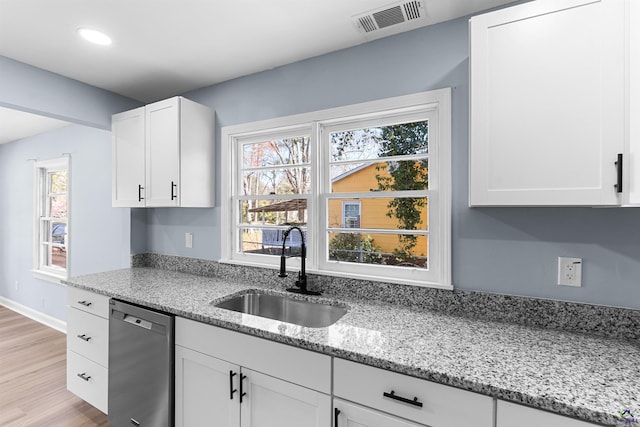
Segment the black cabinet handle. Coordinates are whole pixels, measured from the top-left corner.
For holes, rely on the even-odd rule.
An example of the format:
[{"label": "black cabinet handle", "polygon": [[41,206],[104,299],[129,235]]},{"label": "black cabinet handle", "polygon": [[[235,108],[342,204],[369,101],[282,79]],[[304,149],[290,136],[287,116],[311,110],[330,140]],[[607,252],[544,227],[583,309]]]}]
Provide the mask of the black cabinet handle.
[{"label": "black cabinet handle", "polygon": [[617,156],[617,161],[615,162],[617,173],[617,182],[614,187],[616,188],[616,192],[618,193],[622,193],[623,191],[623,154],[619,153]]},{"label": "black cabinet handle", "polygon": [[78,373],[77,376],[84,380],[88,382],[90,380],[91,376],[86,375],[86,373]]},{"label": "black cabinet handle", "polygon": [[244,376],[241,372],[240,377],[240,384],[239,388],[240,396],[240,403],[244,402],[243,401],[243,397],[247,395],[247,393],[243,391],[243,382],[247,377],[245,374]]},{"label": "black cabinet handle", "polygon": [[77,337],[87,342],[88,342],[92,339],[91,338],[90,336],[86,336],[86,334],[81,334],[83,335],[77,335]]},{"label": "black cabinet handle", "polygon": [[142,196],[142,190],[145,188],[140,185],[138,185],[138,200],[139,202],[145,199]]},{"label": "black cabinet handle", "polygon": [[237,374],[231,370],[229,372],[229,378],[230,386],[229,384],[230,390],[230,400],[233,400],[233,396],[236,391],[237,393],[237,389],[234,389],[233,386],[233,377]]},{"label": "black cabinet handle", "polygon": [[92,303],[85,300],[81,300],[83,301],[77,301],[77,303],[86,307],[88,307],[92,305]]},{"label": "black cabinet handle", "polygon": [[175,190],[177,186],[178,185],[173,182],[175,181],[171,181],[171,200],[174,200],[177,196],[174,192],[174,188]]},{"label": "black cabinet handle", "polygon": [[338,427],[339,421],[339,416],[341,412],[338,408],[334,408],[334,427]]},{"label": "black cabinet handle", "polygon": [[394,393],[393,389],[390,393],[384,392],[383,395],[385,397],[409,404],[419,407],[423,407],[423,403],[418,401],[418,397],[414,397],[413,400],[399,396],[395,395],[395,391]]}]

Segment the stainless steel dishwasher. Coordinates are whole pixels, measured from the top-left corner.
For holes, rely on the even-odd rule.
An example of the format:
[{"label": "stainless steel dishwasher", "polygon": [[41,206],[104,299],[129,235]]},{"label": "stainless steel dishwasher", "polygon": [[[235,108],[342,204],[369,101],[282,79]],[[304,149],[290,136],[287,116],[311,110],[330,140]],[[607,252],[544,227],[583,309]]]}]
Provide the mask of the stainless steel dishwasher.
[{"label": "stainless steel dishwasher", "polygon": [[174,371],[174,316],[113,299],[110,302],[109,335],[108,420],[116,427],[140,426],[145,427],[170,427],[174,425],[174,389],[173,385]]}]

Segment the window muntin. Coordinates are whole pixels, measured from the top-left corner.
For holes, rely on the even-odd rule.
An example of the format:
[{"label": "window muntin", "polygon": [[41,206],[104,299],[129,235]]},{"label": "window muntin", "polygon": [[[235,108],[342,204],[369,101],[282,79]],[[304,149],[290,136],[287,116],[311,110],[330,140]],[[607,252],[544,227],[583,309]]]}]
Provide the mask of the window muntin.
[{"label": "window muntin", "polygon": [[[241,250],[243,229],[275,230],[251,239],[252,244],[277,241],[277,230],[286,230],[288,222],[302,221],[307,241],[307,271],[333,275],[438,287],[451,288],[450,251],[450,163],[451,119],[450,88],[384,100],[223,128],[223,205],[229,207],[222,210],[223,237],[221,262],[277,267],[279,260],[273,253],[279,254],[279,249],[259,254]],[[242,147],[275,139],[304,135],[309,135],[308,171],[310,179],[307,194],[283,194],[245,195],[242,184]],[[330,256],[330,240],[340,234],[356,234],[399,241],[402,235],[414,241],[414,258],[423,257],[422,261],[409,265],[407,258],[396,263],[368,263],[338,260],[335,249]],[[392,200],[407,202],[419,200],[422,205],[419,209],[421,221],[400,227],[381,223],[376,226],[364,224],[368,216],[365,202],[383,203],[385,215]],[[427,137],[415,142],[412,149],[399,152],[380,152],[380,139],[380,127],[411,124],[426,121]],[[265,206],[302,199],[307,207],[294,221],[283,216],[263,215],[260,223],[254,218],[247,224],[240,202],[249,200],[262,210]],[[332,178],[358,168],[380,168],[383,176],[391,179],[354,189],[341,189],[333,185]],[[367,136],[359,140],[359,145],[338,143],[331,146],[329,135],[343,132],[366,131]],[[345,224],[343,206],[344,201],[359,202],[361,211],[359,228],[352,228],[355,223]],[[294,163],[271,161],[248,167],[246,171],[274,167],[300,167]],[[420,179],[396,180],[394,167],[414,170]],[[338,205],[337,215],[329,214],[329,203]],[[297,257],[288,262],[295,269]]]},{"label": "window muntin", "polygon": [[34,270],[39,273],[56,278],[66,278],[68,269],[68,255],[69,229],[68,224],[69,200],[69,174],[67,158],[38,162],[35,166],[35,204],[34,251]]}]

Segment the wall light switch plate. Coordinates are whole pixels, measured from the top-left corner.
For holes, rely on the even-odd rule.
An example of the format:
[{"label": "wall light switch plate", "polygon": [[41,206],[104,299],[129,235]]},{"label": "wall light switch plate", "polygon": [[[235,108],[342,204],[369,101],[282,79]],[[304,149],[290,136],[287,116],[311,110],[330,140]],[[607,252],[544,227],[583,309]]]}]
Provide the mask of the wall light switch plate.
[{"label": "wall light switch plate", "polygon": [[582,258],[558,257],[558,285],[581,287],[582,277]]}]

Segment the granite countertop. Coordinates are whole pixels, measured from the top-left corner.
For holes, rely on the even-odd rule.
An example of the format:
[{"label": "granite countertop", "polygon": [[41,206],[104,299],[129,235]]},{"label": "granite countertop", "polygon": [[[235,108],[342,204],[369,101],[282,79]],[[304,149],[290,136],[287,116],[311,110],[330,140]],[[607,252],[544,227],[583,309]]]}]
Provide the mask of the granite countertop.
[{"label": "granite countertop", "polygon": [[[281,291],[263,284],[249,283],[151,268],[132,268],[71,278],[66,284],[172,313],[176,315],[342,358],[511,401],[593,422],[609,425],[620,425],[619,412],[627,408],[640,410],[640,346],[634,342],[499,322],[458,317],[428,311],[410,310],[392,305],[365,303],[350,299],[319,299],[328,302],[348,305],[348,313],[334,324],[325,328],[309,328],[217,308],[210,304],[250,289],[259,289],[264,292]],[[288,293],[293,298],[306,298]]]}]

